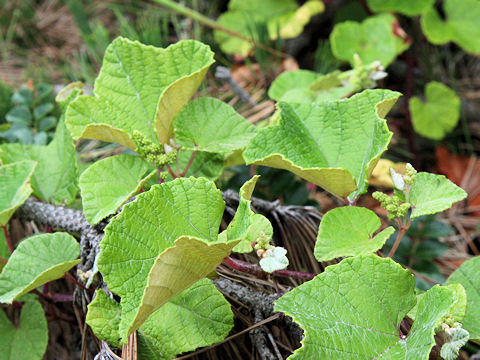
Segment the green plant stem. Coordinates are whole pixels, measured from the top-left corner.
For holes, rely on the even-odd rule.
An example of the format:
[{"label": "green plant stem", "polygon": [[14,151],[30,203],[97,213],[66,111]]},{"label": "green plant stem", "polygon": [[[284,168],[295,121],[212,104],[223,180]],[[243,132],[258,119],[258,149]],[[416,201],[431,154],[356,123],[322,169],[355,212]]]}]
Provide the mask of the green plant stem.
[{"label": "green plant stem", "polygon": [[180,177],[185,177],[185,176],[187,173],[192,164],[196,154],[197,154],[197,150],[195,149],[192,154],[190,158],[188,163],[185,168],[180,174]]},{"label": "green plant stem", "polygon": [[190,18],[204,25],[214,29],[220,31],[224,32],[232,36],[239,38],[252,44],[252,46],[256,47],[269,52],[274,55],[279,56],[284,59],[286,56],[283,52],[276,50],[272,48],[256,42],[252,39],[217,23],[217,22],[191,9],[177,3],[171,0],[152,0],[180,14]]},{"label": "green plant stem", "polygon": [[2,228],[7,244],[8,248],[11,254],[12,252],[13,254],[14,248],[6,226],[2,226]]}]

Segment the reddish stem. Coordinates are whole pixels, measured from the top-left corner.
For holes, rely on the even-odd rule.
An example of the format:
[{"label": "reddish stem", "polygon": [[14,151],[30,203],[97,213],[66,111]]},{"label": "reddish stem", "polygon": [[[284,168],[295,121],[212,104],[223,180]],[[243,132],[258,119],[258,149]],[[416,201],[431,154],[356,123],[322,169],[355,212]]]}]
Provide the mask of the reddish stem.
[{"label": "reddish stem", "polygon": [[2,226],[3,231],[7,244],[8,248],[11,254],[12,253],[14,252],[14,248],[6,226]]},{"label": "reddish stem", "polygon": [[[261,276],[265,274],[259,265],[255,265],[236,259],[229,257],[223,258],[223,263],[228,266],[236,270],[258,276]],[[284,277],[295,277],[304,278],[310,280],[314,278],[316,274],[287,270],[277,270],[272,273],[272,275]]]},{"label": "reddish stem", "polygon": [[392,258],[394,255],[403,237],[409,228],[409,225],[404,226],[401,221],[397,220],[398,222],[399,229],[397,235],[397,237],[388,255],[388,257]]},{"label": "reddish stem", "polygon": [[46,300],[50,302],[72,302],[73,300],[73,295],[71,294],[54,293],[52,294],[44,294],[35,289],[30,292],[38,295]]},{"label": "reddish stem", "polygon": [[197,154],[197,149],[196,149],[193,151],[188,163],[185,168],[180,174],[180,177],[184,177],[187,173],[192,164],[196,154]]},{"label": "reddish stem", "polygon": [[167,170],[169,173],[173,178],[174,179],[176,179],[178,177],[177,174],[174,173],[169,164],[166,164]]},{"label": "reddish stem", "polygon": [[65,274],[65,278],[69,280],[79,287],[83,289],[83,290],[87,290],[87,288],[81,283],[70,274],[67,271]]},{"label": "reddish stem", "polygon": [[8,260],[6,258],[0,257],[0,262],[4,262],[2,263],[7,264]]}]

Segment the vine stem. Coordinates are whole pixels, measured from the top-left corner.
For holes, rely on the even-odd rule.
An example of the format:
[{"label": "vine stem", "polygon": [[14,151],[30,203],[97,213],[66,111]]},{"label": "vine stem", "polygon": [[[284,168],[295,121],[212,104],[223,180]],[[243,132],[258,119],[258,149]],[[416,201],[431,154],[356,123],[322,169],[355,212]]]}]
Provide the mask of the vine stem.
[{"label": "vine stem", "polygon": [[5,258],[1,257],[0,258],[0,262],[4,263],[5,264],[9,261]]},{"label": "vine stem", "polygon": [[180,174],[180,177],[184,177],[187,173],[192,164],[196,154],[197,154],[197,149],[196,149],[193,151],[188,163],[185,168]]},{"label": "vine stem", "polygon": [[178,175],[174,173],[169,164],[166,164],[167,170],[169,173],[173,178],[174,179],[178,178]]},{"label": "vine stem", "polygon": [[12,253],[14,252],[14,248],[9,234],[6,226],[1,226],[7,243],[8,248],[11,254]]},{"label": "vine stem", "polygon": [[73,295],[71,294],[63,294],[59,293],[47,294],[49,293],[44,294],[35,289],[31,291],[31,292],[43,298],[48,301],[53,302],[73,302]]},{"label": "vine stem", "polygon": [[[233,269],[243,272],[259,276],[263,275],[264,273],[260,266],[251,264],[247,262],[236,259],[229,257],[223,258],[223,263]],[[272,275],[280,276],[285,277],[295,277],[302,278],[310,280],[314,278],[317,274],[309,273],[287,270],[277,270],[272,273]]]},{"label": "vine stem", "polygon": [[70,274],[67,271],[65,274],[65,278],[69,280],[82,289],[87,291],[87,288],[76,279]]},{"label": "vine stem", "polygon": [[400,220],[398,220],[399,230],[398,229],[397,237],[388,255],[389,258],[392,258],[394,255],[403,237],[407,231],[409,227],[409,223],[408,225],[404,225]]}]

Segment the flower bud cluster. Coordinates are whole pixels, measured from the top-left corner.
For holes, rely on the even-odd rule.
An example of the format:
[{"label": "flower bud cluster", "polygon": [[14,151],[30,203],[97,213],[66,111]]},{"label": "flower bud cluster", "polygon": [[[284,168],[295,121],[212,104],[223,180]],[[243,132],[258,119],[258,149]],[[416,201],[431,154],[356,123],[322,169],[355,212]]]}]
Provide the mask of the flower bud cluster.
[{"label": "flower bud cluster", "polygon": [[254,247],[256,251],[258,256],[261,258],[265,255],[266,251],[275,247],[270,244],[270,238],[262,232],[260,232],[260,236],[258,238]]},{"label": "flower bud cluster", "polygon": [[[177,155],[177,151],[173,149],[169,153],[165,153],[163,146],[159,144],[155,144],[144,135],[138,131],[134,131],[133,136],[133,140],[137,146],[137,152],[148,161],[154,164],[157,168],[161,168],[168,164],[172,164],[176,159]],[[161,174],[162,178],[167,176],[167,172],[165,175]]]},{"label": "flower bud cluster", "polygon": [[388,211],[388,220],[392,220],[395,218],[401,218],[407,215],[409,208],[410,210],[411,204],[409,203],[400,203],[400,198],[395,195],[391,197],[381,192],[377,191],[372,194],[373,198],[381,203],[381,207]]}]

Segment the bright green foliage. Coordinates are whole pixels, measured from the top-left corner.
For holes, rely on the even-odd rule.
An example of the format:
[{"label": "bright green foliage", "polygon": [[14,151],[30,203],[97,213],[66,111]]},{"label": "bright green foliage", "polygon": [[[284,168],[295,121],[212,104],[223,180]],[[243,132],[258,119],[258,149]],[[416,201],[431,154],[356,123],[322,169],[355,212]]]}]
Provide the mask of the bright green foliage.
[{"label": "bright green foliage", "polygon": [[367,0],[367,3],[370,9],[375,12],[381,12],[388,11],[397,12],[402,14],[411,16],[418,15],[423,13],[432,7],[434,0]]},{"label": "bright green foliage", "polygon": [[354,55],[358,54],[363,63],[367,64],[378,60],[385,67],[389,65],[395,58],[409,47],[409,43],[393,33],[394,25],[397,20],[391,15],[387,14],[383,14],[367,18],[361,23],[347,21],[336,25],[330,35],[330,40],[333,54],[339,59],[346,61],[353,65],[354,61]]},{"label": "bright green foliage", "polygon": [[445,135],[454,129],[458,122],[460,114],[460,100],[453,90],[441,83],[435,82],[429,82],[426,87],[426,103],[423,103],[419,98],[415,97],[411,98],[409,105],[414,129],[417,133],[430,139],[439,140],[443,139]]},{"label": "bright green foliage", "polygon": [[447,280],[447,284],[460,283],[465,289],[467,297],[467,307],[465,316],[462,322],[463,328],[470,333],[470,338],[473,339],[480,340],[480,324],[478,320],[480,317],[480,284],[478,281],[478,275],[480,272],[480,256],[478,256],[465,262],[455,271],[452,274]]},{"label": "bright green foliage", "polygon": [[386,240],[395,232],[394,228],[390,226],[374,236],[372,235],[380,228],[381,224],[379,217],[372,211],[366,208],[346,206],[348,207],[339,207],[329,211],[323,216],[320,225],[314,252],[315,257],[319,261],[328,261],[336,258],[350,256],[372,253],[382,248]]},{"label": "bright green foliage", "polygon": [[415,175],[415,180],[411,187],[409,194],[409,201],[412,206],[412,212],[411,217],[412,219],[423,215],[434,214],[445,210],[451,207],[453,203],[460,201],[466,198],[467,195],[465,191],[453,183],[444,176],[422,172]]},{"label": "bright green foliage", "polygon": [[5,314],[4,310],[0,310],[0,352],[2,360],[42,360],[48,344],[48,330],[47,323],[44,312],[40,303],[36,301],[27,301],[22,308],[19,322],[17,327],[12,324]]},{"label": "bright green foliage", "polygon": [[32,190],[29,181],[37,164],[32,161],[23,161],[1,166],[0,167],[0,226],[5,226],[9,221],[14,212],[26,201],[32,192]]},{"label": "bright green foliage", "polygon": [[119,143],[135,150],[136,146],[132,139],[133,133],[136,129],[153,142],[167,143],[173,135],[172,121],[175,116],[196,91],[209,67],[213,62],[213,55],[208,46],[192,40],[181,41],[164,49],[148,46],[122,38],[117,38],[107,48],[100,73],[95,83],[94,92],[96,96],[82,96],[70,104],[66,114],[68,127],[74,138],[90,138]]},{"label": "bright green foliage", "polygon": [[[203,279],[194,284],[189,288],[173,298],[158,310],[152,314],[138,330],[138,339],[139,355],[141,359],[172,359],[177,354],[195,349],[202,346],[207,346],[225,339],[233,325],[233,314],[227,301],[209,280]],[[111,299],[101,290],[97,290],[96,298],[88,306],[87,322],[98,337],[109,342],[118,347],[118,328],[121,316],[121,305]]]},{"label": "bright green foliage", "polygon": [[70,234],[59,232],[51,234],[43,234],[30,237],[21,242],[10,257],[8,262],[0,275],[0,303],[10,303],[32,290],[48,282],[55,280],[64,276],[63,275],[82,260],[75,260],[80,254],[80,247],[77,241]]},{"label": "bright green foliage", "polygon": [[213,183],[203,178],[181,178],[173,181],[153,186],[150,191],[138,195],[136,200],[124,206],[123,211],[105,228],[105,236],[100,245],[101,249],[98,266],[110,290],[121,297],[122,315],[120,326],[120,334],[123,341],[153,313],[170,299],[213,271],[223,258],[227,256],[238,241],[223,243],[218,241],[218,232],[225,204],[220,193]]},{"label": "bright green foliage", "polygon": [[276,301],[275,310],[285,312],[305,329],[305,338],[302,342],[303,346],[294,352],[290,359],[350,359],[354,360],[379,358],[393,360],[412,360],[427,359],[431,349],[435,342],[433,337],[438,322],[452,304],[452,291],[448,288],[436,286],[426,293],[419,306],[418,316],[412,327],[408,337],[400,335],[399,326],[405,315],[416,303],[414,291],[415,281],[413,275],[389,258],[380,258],[375,255],[362,255],[357,257],[344,259],[340,264],[327,267],[325,271],[312,280],[292,290]]},{"label": "bright green foliage", "polygon": [[[194,160],[185,176],[204,177],[211,180],[215,180],[221,175],[225,165],[224,156],[220,154],[217,154],[206,152],[197,151]],[[188,150],[180,150],[178,153],[178,170],[183,171],[187,165],[192,155],[192,151]]]},{"label": "bright green foliage", "polygon": [[[311,102],[313,95],[313,90],[310,97],[302,96],[309,91],[308,90],[314,81],[322,76],[321,74],[308,70],[298,69],[300,70],[286,71],[280,74],[273,82],[268,91],[268,96],[275,101],[298,102]],[[298,98],[299,101],[294,101],[297,100],[297,94],[302,94]]]},{"label": "bright green foliage", "polygon": [[268,242],[273,234],[273,229],[269,221],[263,215],[254,213],[251,209],[251,203],[250,199],[259,176],[257,175],[248,181],[240,188],[239,205],[233,219],[228,226],[226,230],[219,235],[221,239],[228,241],[241,240],[234,248],[232,251],[242,253],[248,253],[252,251],[252,242],[256,242],[261,235],[269,237]]},{"label": "bright green foliage", "polygon": [[15,144],[4,144],[0,146],[0,160],[6,164],[27,159],[37,161],[38,164],[31,179],[31,185],[33,189],[33,195],[44,201],[58,205],[66,203],[69,204],[75,200],[78,189],[78,171],[75,147],[72,139],[62,120],[60,120],[57,126],[54,139],[46,146],[27,145]]},{"label": "bright green foliage", "polygon": [[468,342],[469,338],[469,332],[460,327],[455,328],[449,328],[445,329],[447,341],[448,342],[444,343],[441,349],[441,357],[446,360],[454,360],[458,359],[459,352],[460,348],[464,346]]},{"label": "bright green foliage", "polygon": [[253,163],[288,170],[323,188],[338,197],[345,197],[355,191],[351,196],[354,198],[366,190],[368,177],[377,163],[381,155],[386,149],[392,135],[383,118],[391,108],[401,94],[385,90],[366,90],[345,100],[315,104],[296,104],[280,103],[280,124],[262,129],[249,143],[244,153],[244,158],[247,164]]},{"label": "bright green foliage", "polygon": [[[308,23],[311,17],[323,11],[324,7],[322,2],[317,0],[309,0],[299,8],[294,0],[265,0],[261,1],[251,0],[231,0],[228,5],[228,11],[222,14],[218,20],[218,24],[234,31],[254,40],[261,40],[257,38],[264,32],[266,36],[272,39],[276,39],[279,34],[281,38],[292,38],[298,36],[303,31],[303,27]],[[223,32],[216,30],[214,34],[216,41],[224,52],[231,54],[238,54],[243,56],[247,56],[252,47],[251,43]]]},{"label": "bright green foliage", "polygon": [[245,147],[250,139],[255,135],[256,131],[255,127],[235,111],[232,107],[217,99],[213,98],[199,98],[186,105],[174,119],[174,123],[175,141],[186,149],[205,151],[215,153],[228,153]]},{"label": "bright green foliage", "polygon": [[429,41],[434,44],[444,44],[452,40],[468,52],[478,54],[480,53],[480,28],[477,21],[480,17],[480,3],[476,0],[444,0],[443,7],[446,19],[444,20],[435,8],[431,7],[421,18],[421,23],[423,31]]},{"label": "bright green foliage", "polygon": [[141,358],[146,360],[171,359],[180,353],[194,350],[199,347],[211,345],[224,339],[233,327],[233,315],[230,305],[224,297],[208,279],[203,279],[173,298],[157,311],[151,315],[138,331],[139,352]]},{"label": "bright green foliage", "polygon": [[140,190],[143,185],[157,172],[150,164],[138,156],[128,155],[119,155],[110,157],[96,162],[84,171],[80,177],[79,181],[82,197],[83,209],[86,219],[92,224],[96,224],[104,218],[112,214],[131,197]]}]

